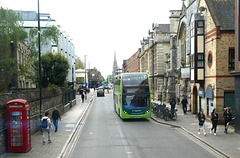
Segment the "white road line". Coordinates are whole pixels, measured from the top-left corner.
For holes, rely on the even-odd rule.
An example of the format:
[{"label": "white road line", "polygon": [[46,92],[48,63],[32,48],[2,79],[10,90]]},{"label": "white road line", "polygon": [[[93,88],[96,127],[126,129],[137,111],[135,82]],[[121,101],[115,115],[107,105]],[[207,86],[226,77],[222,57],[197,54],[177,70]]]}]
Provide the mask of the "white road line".
[{"label": "white road line", "polygon": [[133,154],[130,149],[128,145],[127,140],[126,140],[123,132],[121,128],[120,127],[118,120],[116,118],[116,123],[118,130],[119,133],[123,144],[126,152],[128,156],[128,158],[134,158]]}]

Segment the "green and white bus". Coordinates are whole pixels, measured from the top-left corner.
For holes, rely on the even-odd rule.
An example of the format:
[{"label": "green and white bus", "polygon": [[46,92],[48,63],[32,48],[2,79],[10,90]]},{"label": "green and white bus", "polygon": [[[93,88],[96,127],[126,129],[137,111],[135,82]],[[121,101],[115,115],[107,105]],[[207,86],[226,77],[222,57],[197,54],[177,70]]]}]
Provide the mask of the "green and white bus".
[{"label": "green and white bus", "polygon": [[150,118],[151,116],[151,95],[149,78],[147,73],[123,73],[125,74],[116,75],[114,78],[114,88],[113,95],[114,109],[119,116],[123,119],[140,118]]}]

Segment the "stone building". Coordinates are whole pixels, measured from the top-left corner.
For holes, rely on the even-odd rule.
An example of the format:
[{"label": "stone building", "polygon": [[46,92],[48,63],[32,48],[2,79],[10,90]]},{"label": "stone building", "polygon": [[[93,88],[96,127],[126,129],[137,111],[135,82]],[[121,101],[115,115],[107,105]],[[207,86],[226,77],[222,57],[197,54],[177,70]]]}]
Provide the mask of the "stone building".
[{"label": "stone building", "polygon": [[164,78],[163,97],[165,102],[169,102],[171,99],[176,98],[177,86],[176,86],[178,74],[178,68],[177,70],[178,62],[177,46],[177,42],[176,38],[179,21],[179,19],[181,11],[179,10],[171,10],[169,20],[170,18],[170,32],[169,37],[170,43],[170,47],[169,51],[166,51],[165,56],[166,56],[165,60],[166,66],[166,73],[164,74]]},{"label": "stone building", "polygon": [[240,94],[239,96],[240,90],[240,39],[240,19],[240,5],[239,0],[235,0],[235,40],[235,70],[230,74],[235,77],[235,103],[234,101],[236,114],[235,127],[235,132],[240,133]]},{"label": "stone building", "polygon": [[[11,74],[10,69],[6,69],[6,70],[0,72],[1,76],[0,83],[0,89],[2,90],[6,88],[6,87],[10,87],[9,85],[11,85],[11,87],[17,88],[36,88],[36,86],[31,79],[27,78],[26,75],[22,75],[17,72],[13,74]],[[28,68],[28,70],[24,70],[30,75],[34,73],[33,70],[32,64],[33,64],[30,57],[30,51],[26,45],[22,43],[18,43],[17,46],[12,42],[10,48],[11,46],[11,59],[12,57],[15,61],[16,60],[14,67],[16,67],[15,66],[19,68],[23,66],[27,66]],[[4,60],[3,59],[8,56],[3,55],[0,60]],[[8,65],[9,68],[13,67],[13,65]]]},{"label": "stone building", "polygon": [[78,85],[83,85],[85,82],[85,80],[88,85],[88,71],[83,69],[78,69],[75,71],[76,81]]},{"label": "stone building", "polygon": [[230,72],[234,69],[234,32],[234,11],[234,0],[223,1],[221,0],[200,0],[196,2],[197,8],[196,12],[193,11],[190,22],[190,43],[191,47],[190,52],[190,70],[191,74],[190,78],[191,86],[191,95],[192,112],[196,113],[202,110],[209,117],[214,107],[220,115],[220,119],[222,119],[222,114],[225,107],[231,106],[232,110],[234,110],[233,106],[234,104],[234,77],[230,76]]},{"label": "stone building", "polygon": [[[28,72],[33,74],[33,69],[32,64],[33,64],[31,60],[29,59],[31,59],[30,55],[30,51],[25,44],[19,43],[18,44],[17,51],[16,56],[17,54],[16,58],[17,56],[17,62],[20,64],[27,64],[29,65],[29,69]],[[36,88],[36,86],[31,79],[30,79],[26,77],[21,75],[17,75],[17,87],[20,88]]]},{"label": "stone building", "polygon": [[[183,98],[186,97],[189,103],[191,103],[191,91],[190,74],[191,44],[191,24],[191,18],[197,10],[197,6],[198,0],[188,0],[187,3],[187,7],[184,2],[184,0],[182,4],[182,9],[180,15],[179,24],[177,29],[177,33],[176,37],[177,43],[176,42],[177,48],[177,57],[176,78],[176,97],[179,102],[180,103]],[[192,104],[188,104],[188,111],[192,111]]]},{"label": "stone building", "polygon": [[170,45],[170,41],[169,37],[170,25],[168,24],[158,24],[154,23],[152,24],[152,28],[153,29],[149,30],[149,37],[145,38],[143,38],[143,41],[141,41],[142,46],[140,50],[141,50],[139,57],[140,59],[140,72],[147,72],[149,75],[150,79],[153,98],[155,100],[163,100],[162,97],[162,93],[161,89],[164,83],[164,75],[166,70],[164,60],[165,62],[165,55],[168,51],[169,53]]}]

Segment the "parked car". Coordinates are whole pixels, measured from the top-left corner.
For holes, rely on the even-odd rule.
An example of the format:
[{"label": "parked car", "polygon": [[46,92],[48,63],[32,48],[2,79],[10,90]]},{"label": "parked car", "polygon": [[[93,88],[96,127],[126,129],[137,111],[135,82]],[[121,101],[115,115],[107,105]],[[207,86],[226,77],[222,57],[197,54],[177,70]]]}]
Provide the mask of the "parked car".
[{"label": "parked car", "polygon": [[104,90],[100,88],[98,88],[97,93],[97,97],[101,96],[105,96]]}]

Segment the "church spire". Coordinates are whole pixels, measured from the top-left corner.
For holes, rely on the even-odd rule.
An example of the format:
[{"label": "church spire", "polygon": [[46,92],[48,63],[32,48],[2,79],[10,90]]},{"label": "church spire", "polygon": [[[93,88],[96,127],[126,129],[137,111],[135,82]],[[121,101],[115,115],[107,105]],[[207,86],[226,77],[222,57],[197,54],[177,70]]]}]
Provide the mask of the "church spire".
[{"label": "church spire", "polygon": [[117,69],[118,68],[117,63],[116,55],[116,51],[114,51],[114,55],[113,68],[113,73],[112,71],[113,76],[114,76]]}]

